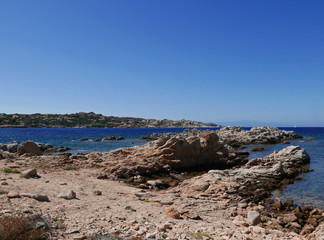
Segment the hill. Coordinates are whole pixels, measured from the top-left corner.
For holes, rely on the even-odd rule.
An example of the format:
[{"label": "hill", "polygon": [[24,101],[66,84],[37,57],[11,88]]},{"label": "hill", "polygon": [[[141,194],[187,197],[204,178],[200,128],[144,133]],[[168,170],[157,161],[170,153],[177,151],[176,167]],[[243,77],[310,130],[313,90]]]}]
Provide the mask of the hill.
[{"label": "hill", "polygon": [[0,113],[0,128],[9,127],[34,128],[185,128],[216,127],[220,127],[220,125],[209,123],[201,123],[203,122],[184,120],[184,119],[176,121],[164,119],[162,120],[126,117],[105,116],[101,114],[97,114],[92,112],[87,113],[83,112],[68,114],[43,114],[39,113],[31,114],[10,114]]}]

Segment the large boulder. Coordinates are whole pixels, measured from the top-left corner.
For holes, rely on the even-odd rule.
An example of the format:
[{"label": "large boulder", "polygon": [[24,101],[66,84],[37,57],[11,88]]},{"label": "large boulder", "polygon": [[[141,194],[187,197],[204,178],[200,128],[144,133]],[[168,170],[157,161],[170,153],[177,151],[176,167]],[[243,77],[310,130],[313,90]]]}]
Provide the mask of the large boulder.
[{"label": "large boulder", "polygon": [[20,156],[26,153],[31,153],[36,155],[40,155],[44,153],[40,149],[35,142],[31,141],[27,141],[25,142],[24,142],[20,145],[19,146],[17,150],[17,154]]},{"label": "large boulder", "polygon": [[220,142],[219,138],[215,132],[204,132],[194,136],[185,137],[180,135],[167,137],[159,139],[141,146],[137,146],[129,148],[122,148],[108,153],[104,153],[99,156],[94,154],[88,154],[89,159],[101,157],[101,166],[105,166],[105,171],[119,177],[127,177],[141,175],[151,175],[155,173],[190,170],[197,170],[200,168],[227,168],[241,163],[242,158],[239,160],[235,158],[236,155],[233,149]]}]

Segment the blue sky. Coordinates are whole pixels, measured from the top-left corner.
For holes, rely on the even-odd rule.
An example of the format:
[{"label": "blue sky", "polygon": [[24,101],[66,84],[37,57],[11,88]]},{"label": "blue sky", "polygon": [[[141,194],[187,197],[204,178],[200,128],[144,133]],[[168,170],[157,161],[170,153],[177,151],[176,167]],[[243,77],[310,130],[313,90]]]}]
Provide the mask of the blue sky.
[{"label": "blue sky", "polygon": [[1,84],[0,112],[11,113],[70,113],[82,111],[92,111],[106,115],[142,117],[149,118],[188,119],[209,122],[251,125],[269,124],[281,126],[324,126],[324,1],[273,0],[269,1],[209,0],[202,1],[180,0],[123,0],[67,1],[39,0],[25,1],[7,0],[0,2],[0,77]]}]

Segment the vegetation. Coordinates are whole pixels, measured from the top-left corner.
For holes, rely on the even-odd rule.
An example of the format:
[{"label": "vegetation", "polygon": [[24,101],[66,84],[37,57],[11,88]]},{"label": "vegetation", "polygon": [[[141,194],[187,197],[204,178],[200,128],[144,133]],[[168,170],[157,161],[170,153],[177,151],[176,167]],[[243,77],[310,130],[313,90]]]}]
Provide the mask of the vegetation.
[{"label": "vegetation", "polygon": [[36,222],[27,217],[11,216],[2,216],[0,219],[0,240],[45,240],[49,239],[49,234],[45,229],[41,228],[36,228],[35,226]]},{"label": "vegetation", "polygon": [[88,113],[82,112],[69,114],[42,114],[38,113],[32,114],[10,114],[0,113],[0,127],[24,127],[29,128],[33,127],[40,128],[38,127],[59,128],[72,128],[76,127],[85,128],[141,128],[154,127],[158,128],[175,127],[216,127],[219,125],[213,124],[204,124],[199,122],[183,120],[177,121],[173,121],[165,119],[163,120],[147,119],[139,118],[125,117],[105,116],[101,114],[97,114],[92,112]]},{"label": "vegetation", "polygon": [[1,170],[6,173],[17,173],[15,174],[21,173],[21,171],[16,169],[6,168]]}]

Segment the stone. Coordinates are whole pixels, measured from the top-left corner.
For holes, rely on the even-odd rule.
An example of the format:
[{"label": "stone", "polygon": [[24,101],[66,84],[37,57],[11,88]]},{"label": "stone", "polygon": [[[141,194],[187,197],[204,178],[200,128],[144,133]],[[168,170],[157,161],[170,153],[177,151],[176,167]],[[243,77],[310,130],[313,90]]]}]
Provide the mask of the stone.
[{"label": "stone", "polygon": [[253,225],[256,225],[261,222],[261,218],[259,212],[252,210],[248,212],[247,217],[248,222]]},{"label": "stone", "polygon": [[70,190],[66,191],[62,191],[58,196],[58,198],[63,198],[69,200],[74,199],[76,198],[76,194],[73,190]]},{"label": "stone", "polygon": [[20,156],[26,153],[31,153],[37,155],[42,155],[43,153],[40,149],[35,142],[31,141],[25,141],[27,142],[23,142],[17,149],[17,154]]},{"label": "stone", "polygon": [[297,228],[297,229],[301,229],[301,225],[296,222],[291,222],[290,225]]},{"label": "stone", "polygon": [[309,224],[305,224],[300,233],[300,235],[307,235],[313,232],[315,228],[313,228],[315,227]]},{"label": "stone", "polygon": [[303,212],[311,212],[313,210],[313,206],[309,205],[306,205],[302,207]]},{"label": "stone", "polygon": [[146,239],[156,239],[156,233],[147,233],[146,235]]},{"label": "stone", "polygon": [[171,207],[168,207],[164,209],[164,214],[171,218],[178,219],[182,218],[181,217],[180,214],[175,208]]},{"label": "stone", "polygon": [[291,213],[287,213],[289,214],[285,214],[284,217],[284,221],[288,223],[297,221],[298,219],[295,214]]},{"label": "stone", "polygon": [[15,142],[14,142],[7,144],[7,151],[11,152],[9,153],[13,153],[17,152],[17,151],[19,144]]},{"label": "stone", "polygon": [[41,177],[37,174],[37,169],[28,169],[30,170],[26,170],[22,172],[21,171],[20,177],[25,178],[37,178]]},{"label": "stone", "polygon": [[1,185],[7,185],[9,184],[5,181],[1,182]]},{"label": "stone", "polygon": [[9,191],[7,195],[7,198],[20,198],[20,195],[18,190],[11,190],[13,191]]},{"label": "stone", "polygon": [[253,147],[255,148],[251,148],[250,151],[255,152],[261,151],[265,151],[265,148],[261,147]]},{"label": "stone", "polygon": [[22,193],[21,196],[24,197],[32,198],[38,201],[49,201],[49,200],[48,196],[44,194],[40,194],[26,193]]}]

